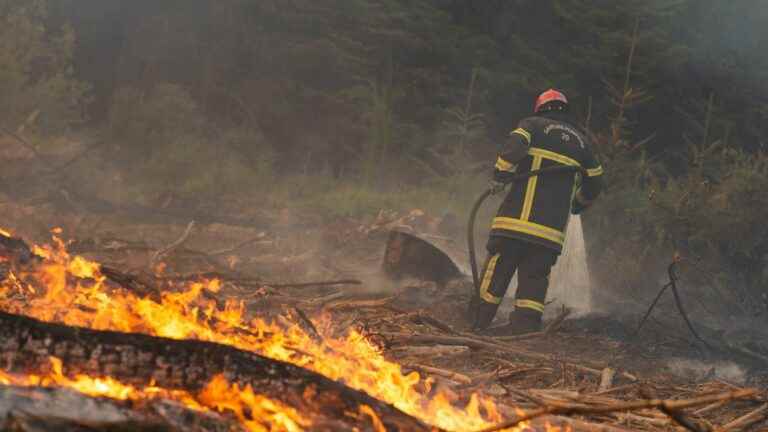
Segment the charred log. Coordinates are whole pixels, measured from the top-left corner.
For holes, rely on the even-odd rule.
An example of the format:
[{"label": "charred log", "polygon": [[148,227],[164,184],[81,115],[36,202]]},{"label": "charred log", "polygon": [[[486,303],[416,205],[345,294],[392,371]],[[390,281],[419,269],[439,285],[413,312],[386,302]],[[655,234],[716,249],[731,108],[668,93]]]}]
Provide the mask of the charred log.
[{"label": "charred log", "polygon": [[0,232],[0,259],[12,261],[16,261],[19,263],[25,264],[33,260],[35,257],[31,249],[22,239],[14,237],[7,236]]},{"label": "charred log", "polygon": [[315,425],[324,425],[312,430],[375,430],[371,417],[359,415],[361,406],[371,407],[389,431],[422,431],[433,430],[418,420],[383,402],[306,369],[227,346],[203,341],[176,340],[145,335],[91,330],[41,322],[27,317],[0,312],[0,368],[13,373],[37,373],[49,369],[49,358],[53,356],[63,360],[65,375],[87,374],[93,376],[109,376],[131,385],[144,386],[153,381],[160,387],[196,392],[200,390],[217,375],[222,374],[231,382],[251,386],[256,392],[295,408],[311,417]]},{"label": "charred log", "polygon": [[223,417],[216,414],[190,410],[173,401],[157,400],[145,404],[90,397],[67,389],[0,386],[0,430],[18,432],[201,432],[244,432],[235,421]]},{"label": "charred log", "polygon": [[462,273],[452,259],[442,251],[424,240],[412,234],[398,230],[392,230],[389,235],[383,262],[383,269],[385,274],[394,280],[399,280],[403,278],[413,278],[435,282],[439,285],[443,285],[452,280],[462,278]]}]

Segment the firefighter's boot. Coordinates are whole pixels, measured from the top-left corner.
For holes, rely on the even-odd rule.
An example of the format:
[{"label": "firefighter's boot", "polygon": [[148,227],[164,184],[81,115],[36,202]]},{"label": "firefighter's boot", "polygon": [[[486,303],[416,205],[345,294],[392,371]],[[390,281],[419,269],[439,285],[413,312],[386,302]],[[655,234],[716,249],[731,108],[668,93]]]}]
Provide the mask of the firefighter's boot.
[{"label": "firefighter's boot", "polygon": [[507,336],[524,334],[537,332],[541,330],[542,326],[542,313],[527,309],[517,309],[509,314],[509,320],[506,324],[496,327],[490,328],[482,332],[483,335],[494,336]]},{"label": "firefighter's boot", "polygon": [[542,313],[540,312],[529,309],[517,309],[509,313],[509,321],[507,325],[508,329],[508,334],[521,334],[537,332],[541,330],[542,326]]},{"label": "firefighter's boot", "polygon": [[473,331],[483,331],[489,327],[493,320],[499,307],[499,304],[488,303],[479,298],[475,305],[472,327]]}]

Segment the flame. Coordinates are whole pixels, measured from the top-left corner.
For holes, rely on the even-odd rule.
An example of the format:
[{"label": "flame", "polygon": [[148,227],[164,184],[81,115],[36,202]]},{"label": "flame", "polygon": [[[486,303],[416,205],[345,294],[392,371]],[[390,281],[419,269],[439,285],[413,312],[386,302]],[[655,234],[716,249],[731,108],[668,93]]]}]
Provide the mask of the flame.
[{"label": "flame", "polygon": [[154,386],[140,388],[122,383],[112,378],[95,378],[84,375],[77,375],[73,380],[63,375],[63,366],[61,360],[55,357],[50,357],[51,371],[44,375],[21,375],[9,374],[0,370],[0,384],[20,386],[65,387],[90,396],[103,397],[124,401],[133,401],[157,399],[177,400],[191,410],[202,411],[233,412],[240,421],[252,432],[299,432],[312,424],[306,419],[301,417],[296,410],[281,403],[254,393],[250,387],[241,390],[238,385],[232,385],[221,375],[214,377],[200,393],[195,395],[185,391],[166,389]]},{"label": "flame", "polygon": [[263,423],[270,425],[278,425],[280,430],[284,430],[288,432],[297,432],[303,430],[302,426],[309,426],[308,422],[301,417],[295,409],[286,406],[281,403],[254,393],[253,389],[249,386],[241,390],[237,384],[231,385],[223,376],[218,376],[212,380],[201,394],[199,398],[201,402],[220,411],[229,411],[234,412],[238,419],[251,431],[268,431]]},{"label": "flame", "polygon": [[[502,418],[492,400],[474,394],[466,407],[459,407],[455,396],[444,391],[427,397],[432,383],[415,372],[405,374],[399,364],[386,360],[379,349],[357,331],[351,329],[343,339],[329,336],[332,325],[331,316],[325,315],[316,323],[325,343],[318,343],[298,326],[286,328],[278,324],[247,316],[243,302],[228,299],[221,308],[207,293],[216,293],[222,288],[219,280],[204,280],[191,283],[178,292],[163,292],[158,300],[143,298],[127,290],[108,287],[98,264],[78,256],[70,257],[62,240],[54,234],[53,245],[35,247],[36,254],[45,258],[44,263],[29,273],[21,273],[5,281],[0,288],[0,309],[13,313],[24,314],[41,320],[102,330],[142,333],[177,339],[197,339],[225,344],[303,367],[362,391],[432,425],[448,430],[478,430],[500,422]],[[250,430],[261,430],[243,413],[246,406],[252,412],[257,405],[270,421],[281,422],[288,431],[298,430],[305,425],[291,409],[257,394],[250,388],[241,389],[227,384],[223,379],[213,380],[192,406],[231,410]],[[360,414],[370,417],[375,427],[384,426],[369,407],[360,407]],[[120,389],[120,384],[113,381],[99,381],[98,385]],[[147,389],[139,390],[130,388],[126,394],[147,394]],[[59,383],[79,390],[74,383],[59,378]],[[511,431],[528,431],[528,424],[522,423]],[[98,384],[94,381],[85,393]]]},{"label": "flame", "polygon": [[369,417],[370,417],[376,432],[387,432],[385,427],[381,420],[371,407],[367,405],[361,405],[359,408],[360,413]]}]

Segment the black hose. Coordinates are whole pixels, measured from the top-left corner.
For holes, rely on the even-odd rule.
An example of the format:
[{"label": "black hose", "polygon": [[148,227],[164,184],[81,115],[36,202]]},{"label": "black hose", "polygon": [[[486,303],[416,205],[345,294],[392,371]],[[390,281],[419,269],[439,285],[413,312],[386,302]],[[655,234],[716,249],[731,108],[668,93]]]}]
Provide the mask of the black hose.
[{"label": "black hose", "polygon": [[633,336],[637,336],[660,299],[667,289],[671,287],[672,283],[671,282],[665,285],[664,285],[655,298],[648,309],[638,325]]},{"label": "black hose", "polygon": [[475,293],[478,293],[480,285],[476,259],[475,236],[475,221],[478,212],[484,202],[492,193],[493,189],[489,188],[478,197],[471,210],[468,226],[469,226],[468,232],[469,258],[473,280],[473,284],[475,288]]},{"label": "black hose", "polygon": [[674,272],[674,266],[670,266],[668,271],[670,279],[670,284],[674,297],[677,308],[680,314],[684,320],[691,334],[705,346],[711,350],[712,348],[697,332],[689,319],[687,314],[683,307],[683,304],[677,289],[677,283],[676,285],[677,278]]},{"label": "black hose", "polygon": [[685,310],[677,288],[677,277],[675,271],[678,261],[676,260],[669,265],[667,270],[669,278],[669,283],[662,288],[646,312],[643,318],[640,322],[635,332],[634,337],[637,337],[643,326],[666,290],[671,288],[674,297],[675,303],[679,313],[685,322],[691,334],[706,347],[712,350],[714,348],[702,338],[695,329],[690,320]]}]

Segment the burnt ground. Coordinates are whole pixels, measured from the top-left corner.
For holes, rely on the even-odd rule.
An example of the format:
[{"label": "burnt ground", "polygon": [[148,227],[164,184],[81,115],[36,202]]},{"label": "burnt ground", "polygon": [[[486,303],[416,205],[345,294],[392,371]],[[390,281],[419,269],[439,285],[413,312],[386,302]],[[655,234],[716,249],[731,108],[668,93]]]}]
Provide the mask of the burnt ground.
[{"label": "burnt ground", "polygon": [[[768,365],[763,359],[759,342],[746,353],[728,348],[728,339],[720,332],[695,325],[717,349],[708,349],[693,339],[679,318],[669,313],[655,314],[636,338],[632,335],[645,305],[621,315],[616,314],[585,316],[566,320],[550,332],[512,341],[494,341],[509,349],[481,349],[454,344],[452,352],[441,343],[411,342],[404,336],[417,335],[480,338],[468,333],[464,318],[471,285],[468,279],[443,286],[416,280],[393,282],[382,276],[381,267],[384,246],[391,228],[411,228],[460,249],[460,241],[451,240],[440,231],[439,220],[417,212],[406,215],[385,212],[367,220],[339,219],[332,221],[301,217],[288,211],[262,215],[257,226],[199,223],[185,241],[166,257],[162,272],[186,274],[216,272],[238,278],[259,279],[264,285],[357,278],[363,285],[286,287],[268,289],[266,303],[252,305],[253,313],[269,315],[277,312],[264,307],[268,304],[277,305],[308,300],[333,313],[334,321],[343,329],[354,325],[380,345],[389,359],[435,379],[439,387],[455,393],[460,401],[474,391],[494,396],[511,416],[516,408],[534,408],[549,401],[583,402],[597,398],[604,403],[641,399],[649,387],[657,397],[678,399],[749,386],[766,389]],[[115,218],[35,214],[34,226],[29,227],[31,210],[5,206],[6,214],[10,216],[7,227],[23,236],[34,231],[33,240],[44,241],[41,225],[62,226],[65,232],[77,232],[68,245],[72,251],[111,266],[138,273],[155,271],[150,267],[151,255],[178,240],[186,224],[139,223]],[[724,425],[754,411],[748,430],[761,430],[766,410],[760,411],[761,399],[718,406],[714,404],[686,412],[702,424]],[[610,424],[628,430],[675,430],[677,424],[660,411],[646,410],[634,413],[575,416],[590,423]],[[242,288],[229,292],[229,296],[254,298]],[[606,380],[609,369],[615,371],[615,378]]]}]

